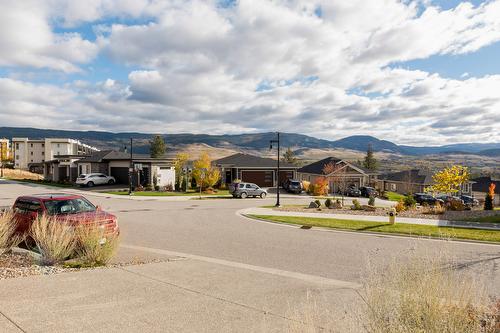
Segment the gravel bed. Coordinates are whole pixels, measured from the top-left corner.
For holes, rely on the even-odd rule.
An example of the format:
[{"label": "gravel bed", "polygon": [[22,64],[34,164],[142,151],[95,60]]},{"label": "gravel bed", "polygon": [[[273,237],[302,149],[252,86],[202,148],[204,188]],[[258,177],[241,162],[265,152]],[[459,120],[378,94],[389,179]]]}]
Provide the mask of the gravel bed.
[{"label": "gravel bed", "polygon": [[64,267],[63,265],[49,266],[38,265],[32,256],[27,253],[14,253],[10,252],[0,255],[0,280],[37,275],[49,275],[76,271],[87,270],[112,268],[146,264],[151,263],[156,263],[169,261],[169,259],[136,260],[129,262],[123,262],[110,264],[106,266],[83,268]]},{"label": "gravel bed", "polygon": [[[500,211],[469,210],[471,211],[448,211],[443,214],[438,215],[434,214],[424,214],[424,208],[419,208],[408,211],[404,211],[397,214],[400,217],[404,217],[426,219],[447,220],[462,221],[473,218],[492,216],[500,215]],[[354,215],[377,216],[386,216],[390,208],[378,208],[374,211],[357,210],[353,210],[349,207],[345,207],[341,209],[330,209],[323,207],[320,210],[312,208],[300,207],[289,207],[286,206],[278,208],[273,208],[273,210],[292,212],[314,213],[325,214],[345,214]]]}]

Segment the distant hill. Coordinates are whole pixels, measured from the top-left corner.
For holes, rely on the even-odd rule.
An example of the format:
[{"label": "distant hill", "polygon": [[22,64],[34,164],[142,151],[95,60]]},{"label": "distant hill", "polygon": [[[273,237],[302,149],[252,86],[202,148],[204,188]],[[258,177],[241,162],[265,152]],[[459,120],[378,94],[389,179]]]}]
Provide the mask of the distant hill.
[{"label": "distant hill", "polygon": [[[305,135],[293,133],[281,133],[282,147],[321,149],[330,149],[339,148],[365,152],[369,144],[376,152],[384,152],[411,155],[424,155],[457,152],[479,154],[486,156],[499,156],[500,143],[483,144],[479,143],[469,143],[448,145],[436,147],[421,147],[398,145],[392,142],[365,135],[356,135],[333,141],[320,139]],[[120,149],[129,143],[130,138],[134,139],[135,152],[146,154],[149,150],[149,141],[151,134],[133,132],[115,133],[99,131],[72,131],[45,129],[5,127],[0,127],[0,136],[9,138],[16,137],[43,138],[67,137],[77,139],[102,149]],[[264,133],[232,135],[185,134],[169,134],[163,135],[168,146],[173,147],[192,144],[205,144],[212,147],[233,150],[268,150],[270,140],[276,137],[276,133],[268,132]]]}]

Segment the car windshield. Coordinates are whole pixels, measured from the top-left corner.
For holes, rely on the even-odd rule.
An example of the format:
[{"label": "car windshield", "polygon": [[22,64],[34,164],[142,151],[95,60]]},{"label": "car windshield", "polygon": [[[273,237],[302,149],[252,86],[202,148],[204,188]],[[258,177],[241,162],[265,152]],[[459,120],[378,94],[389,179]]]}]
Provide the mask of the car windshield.
[{"label": "car windshield", "polygon": [[73,214],[87,212],[92,212],[96,211],[96,207],[91,203],[87,200],[83,198],[77,198],[75,199],[55,200],[51,201],[47,201],[44,203],[47,210],[48,215]]}]

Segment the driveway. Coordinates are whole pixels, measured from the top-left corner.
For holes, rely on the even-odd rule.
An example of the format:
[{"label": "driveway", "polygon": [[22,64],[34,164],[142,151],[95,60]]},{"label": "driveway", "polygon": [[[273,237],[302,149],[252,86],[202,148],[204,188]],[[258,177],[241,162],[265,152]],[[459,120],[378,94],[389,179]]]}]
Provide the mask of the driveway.
[{"label": "driveway", "polygon": [[[314,303],[331,312],[341,311],[346,306],[355,306],[359,300],[355,291],[366,274],[367,264],[383,266],[395,256],[404,258],[413,253],[433,254],[444,252],[461,264],[460,269],[466,270],[487,283],[491,294],[500,293],[500,246],[491,245],[316,230],[308,230],[281,225],[256,222],[237,215],[237,211],[247,208],[274,204],[274,199],[226,199],[173,201],[151,198],[144,200],[132,200],[127,197],[113,197],[88,192],[86,196],[92,201],[119,216],[123,237],[119,260],[138,258],[158,258],[168,261],[119,269],[108,269],[62,274],[55,276],[22,278],[0,282],[0,310],[4,315],[4,327],[15,324],[28,331],[161,331],[284,331],[294,320],[294,313],[310,301],[308,295],[314,299]],[[19,194],[52,191],[18,184],[10,184],[0,181],[0,205],[10,205]],[[284,197],[283,203],[309,202],[310,198],[296,198]]]}]

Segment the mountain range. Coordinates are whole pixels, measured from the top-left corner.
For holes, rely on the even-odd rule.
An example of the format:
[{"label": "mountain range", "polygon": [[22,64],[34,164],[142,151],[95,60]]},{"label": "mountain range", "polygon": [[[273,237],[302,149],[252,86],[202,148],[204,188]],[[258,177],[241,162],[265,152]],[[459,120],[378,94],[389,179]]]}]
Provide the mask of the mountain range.
[{"label": "mountain range", "polygon": [[[365,152],[370,144],[374,151],[394,153],[409,155],[450,154],[454,153],[465,154],[472,154],[493,157],[500,157],[500,143],[466,143],[438,146],[418,146],[401,145],[385,140],[381,140],[372,136],[362,135],[355,135],[332,141],[294,133],[281,133],[281,147],[329,149],[338,148]],[[152,134],[129,132],[116,133],[97,131],[73,131],[46,129],[10,127],[0,127],[0,138],[27,137],[34,139],[47,138],[71,138],[79,140],[102,149],[120,149],[129,143],[130,138],[134,138],[134,150],[138,152],[147,153],[149,149],[149,144]],[[250,134],[226,135],[191,134],[186,133],[178,134],[167,134],[163,135],[167,145],[172,146],[195,144],[204,144],[219,148],[230,148],[260,150],[267,149],[269,145],[269,141],[276,138],[276,134],[271,132]]]}]

